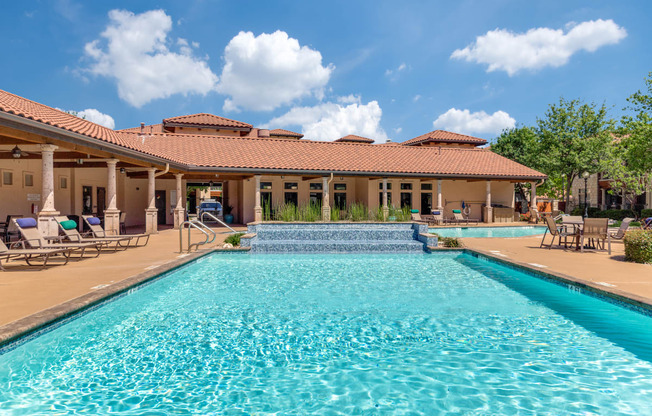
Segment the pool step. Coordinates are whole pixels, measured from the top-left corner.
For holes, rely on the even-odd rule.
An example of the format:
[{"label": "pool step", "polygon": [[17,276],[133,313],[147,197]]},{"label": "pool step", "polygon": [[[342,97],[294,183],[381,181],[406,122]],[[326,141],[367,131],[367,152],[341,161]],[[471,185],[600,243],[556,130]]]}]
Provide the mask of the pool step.
[{"label": "pool step", "polygon": [[293,240],[274,240],[272,241],[259,241],[253,244],[251,248],[251,253],[303,253],[307,252],[314,253],[339,253],[362,252],[389,253],[395,253],[422,252],[424,249],[424,243],[414,240],[409,241],[385,240],[364,241],[358,240],[338,240],[316,241],[305,240],[301,241]]},{"label": "pool step", "polygon": [[379,229],[359,228],[337,229],[333,230],[319,229],[293,228],[295,229],[283,229],[261,230],[257,232],[258,238],[265,241],[299,240],[303,241],[314,240],[353,240],[357,241],[390,240],[413,240],[417,231],[410,229]]}]

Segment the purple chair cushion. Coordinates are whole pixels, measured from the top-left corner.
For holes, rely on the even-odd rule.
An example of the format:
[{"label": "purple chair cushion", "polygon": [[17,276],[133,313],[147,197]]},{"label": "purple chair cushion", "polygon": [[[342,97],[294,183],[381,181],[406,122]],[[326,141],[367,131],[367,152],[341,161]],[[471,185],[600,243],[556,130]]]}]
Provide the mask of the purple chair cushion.
[{"label": "purple chair cushion", "polygon": [[87,219],[87,222],[91,225],[100,225],[101,223],[100,219],[96,217],[91,217]]},{"label": "purple chair cushion", "polygon": [[37,223],[36,219],[29,217],[27,218],[20,218],[16,219],[16,222],[20,228],[26,229],[27,228],[33,228],[37,227]]}]

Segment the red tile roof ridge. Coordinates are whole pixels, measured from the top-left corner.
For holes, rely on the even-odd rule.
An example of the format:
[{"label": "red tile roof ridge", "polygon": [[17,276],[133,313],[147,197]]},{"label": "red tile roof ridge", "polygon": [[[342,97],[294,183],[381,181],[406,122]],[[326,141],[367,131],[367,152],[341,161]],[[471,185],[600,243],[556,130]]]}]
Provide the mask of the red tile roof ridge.
[{"label": "red tile roof ridge", "polygon": [[304,135],[303,134],[284,129],[276,128],[278,129],[270,129],[270,134],[273,135],[282,135],[298,137],[304,137]]},{"label": "red tile roof ridge", "polygon": [[[170,123],[190,124],[203,125],[213,125],[226,126],[245,127],[252,128],[253,125],[243,122],[208,113],[197,113],[191,114],[171,117],[163,119],[163,124]],[[202,118],[216,119],[225,124],[223,124],[212,122],[206,122],[206,120],[202,120]],[[185,121],[192,118],[198,119],[194,121]]]},{"label": "red tile roof ridge", "polygon": [[[416,144],[427,141],[436,141],[455,142],[472,143],[483,144],[487,143],[487,140],[469,135],[457,133],[439,129],[437,129],[400,143],[403,145],[409,145]],[[445,137],[450,136],[452,137]]]}]

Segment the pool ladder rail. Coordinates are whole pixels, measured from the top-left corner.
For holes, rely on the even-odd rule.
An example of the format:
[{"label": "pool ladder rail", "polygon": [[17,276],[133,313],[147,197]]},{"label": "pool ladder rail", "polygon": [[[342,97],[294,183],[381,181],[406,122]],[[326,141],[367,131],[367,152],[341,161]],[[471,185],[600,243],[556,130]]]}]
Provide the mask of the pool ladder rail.
[{"label": "pool ladder rail", "polygon": [[[217,222],[229,229],[232,233],[236,233],[236,231],[216,217],[207,212],[203,212],[200,219],[190,219],[182,223],[179,228],[179,232],[180,254],[185,251],[189,253],[192,251],[193,247],[198,250],[200,246],[212,243],[215,241],[217,234],[203,222],[204,217],[207,216]],[[192,228],[197,229],[205,235],[205,240],[194,243],[191,242],[191,232]],[[187,227],[188,231],[188,238],[186,251],[183,247],[183,230]]]}]

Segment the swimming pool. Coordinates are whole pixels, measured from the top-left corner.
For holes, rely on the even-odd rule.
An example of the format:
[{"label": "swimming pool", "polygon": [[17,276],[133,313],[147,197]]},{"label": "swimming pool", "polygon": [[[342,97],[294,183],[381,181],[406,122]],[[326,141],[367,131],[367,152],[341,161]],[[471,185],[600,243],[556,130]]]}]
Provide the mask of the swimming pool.
[{"label": "swimming pool", "polygon": [[429,228],[429,232],[438,234],[443,237],[478,237],[482,238],[493,237],[521,237],[542,234],[546,231],[546,226],[516,226],[494,227],[483,227],[474,226],[470,227],[445,227]]},{"label": "swimming pool", "polygon": [[270,255],[218,254],[205,258],[0,355],[0,412],[7,415],[86,412],[90,414],[170,414],[273,413],[290,414],[341,413],[346,414],[431,414],[475,412],[479,414],[646,414],[652,397],[652,318],[467,254],[457,253],[421,253],[408,255]]}]

